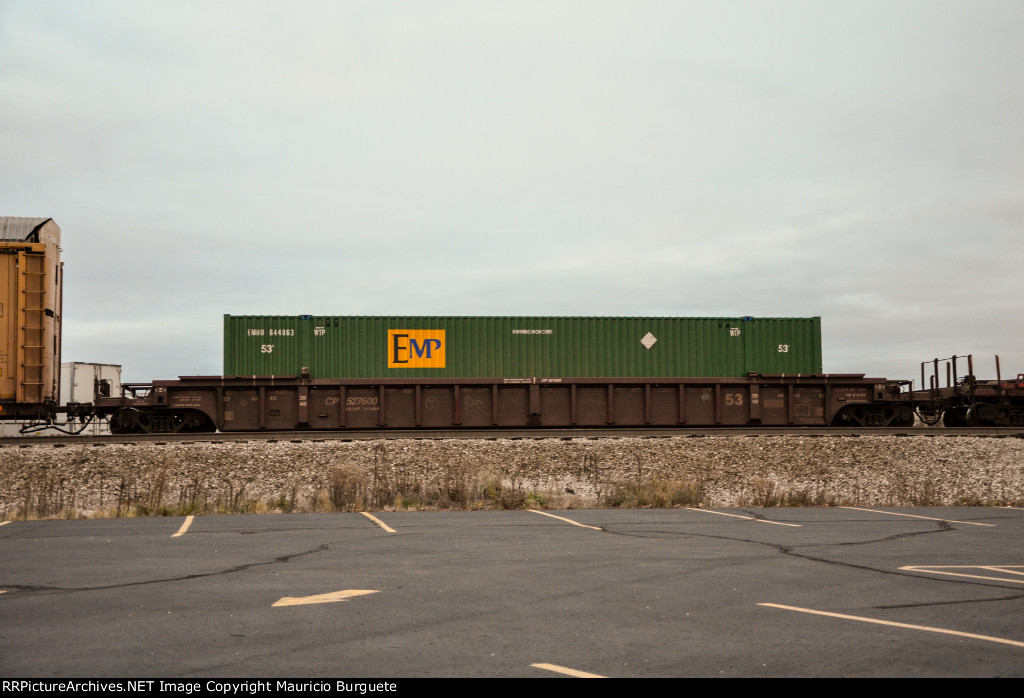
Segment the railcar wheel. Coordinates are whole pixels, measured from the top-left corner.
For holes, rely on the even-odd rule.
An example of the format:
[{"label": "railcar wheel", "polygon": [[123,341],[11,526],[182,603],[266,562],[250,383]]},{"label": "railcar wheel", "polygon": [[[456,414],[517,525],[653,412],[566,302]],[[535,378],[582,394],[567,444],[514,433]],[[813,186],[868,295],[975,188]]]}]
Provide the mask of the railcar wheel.
[{"label": "railcar wheel", "polygon": [[190,411],[188,412],[175,415],[178,427],[177,431],[192,433],[211,433],[217,431],[212,421],[205,413],[197,411]]},{"label": "railcar wheel", "polygon": [[140,421],[146,433],[207,433],[215,431],[215,427],[209,418],[202,412],[191,410],[180,412],[168,412],[157,410],[152,410],[140,414]]},{"label": "railcar wheel", "polygon": [[133,408],[123,408],[112,414],[109,420],[109,427],[112,434],[120,435],[136,433],[140,431],[138,420],[138,410]]},{"label": "railcar wheel", "polygon": [[968,421],[967,416],[969,408],[962,406],[946,409],[943,414],[942,421],[945,427],[955,428],[968,426]]},{"label": "railcar wheel", "polygon": [[832,420],[830,426],[837,427],[864,426],[856,420],[855,412],[849,406],[845,406],[836,413]]},{"label": "railcar wheel", "polygon": [[141,410],[134,408],[124,408],[113,414],[110,419],[111,434],[154,433],[212,433],[216,431],[216,427],[212,421],[205,413],[194,410],[188,410],[181,412],[168,412],[161,410]]},{"label": "railcar wheel", "polygon": [[908,406],[889,406],[849,405],[839,410],[832,421],[831,426],[864,427],[909,427],[914,425],[914,411]]},{"label": "railcar wheel", "polygon": [[968,426],[973,427],[979,427],[992,426],[992,422],[988,417],[987,411],[983,405],[974,405],[969,408],[966,413],[966,421]]},{"label": "railcar wheel", "polygon": [[892,424],[898,427],[913,427],[915,422],[915,415],[912,408],[908,407],[897,407],[895,411]]},{"label": "railcar wheel", "polygon": [[1014,415],[1014,411],[1010,406],[995,404],[976,404],[967,411],[967,420],[968,426],[975,427],[992,427],[1011,426]]}]

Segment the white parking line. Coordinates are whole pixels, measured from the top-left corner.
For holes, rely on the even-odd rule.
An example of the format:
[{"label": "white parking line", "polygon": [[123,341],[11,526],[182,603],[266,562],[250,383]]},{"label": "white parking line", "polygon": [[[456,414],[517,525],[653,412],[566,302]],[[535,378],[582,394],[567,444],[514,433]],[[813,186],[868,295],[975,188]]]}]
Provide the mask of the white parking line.
[{"label": "white parking line", "polygon": [[924,516],[907,514],[881,510],[874,510],[870,509],[846,506],[840,506],[839,508],[892,515],[936,521],[946,521],[952,523],[960,523],[970,525],[990,527],[994,527],[994,524],[970,522],[955,520]]},{"label": "white parking line", "polygon": [[387,532],[392,533],[397,533],[394,529],[391,528],[379,519],[372,515],[367,512],[359,512],[361,513],[372,521],[377,525]]},{"label": "white parking line", "polygon": [[546,516],[566,522],[576,526],[582,527],[595,530],[603,530],[599,527],[597,527],[583,524],[570,519],[551,514],[546,512],[532,509],[528,509],[527,511]]},{"label": "white parking line", "polygon": [[1024,648],[1024,642],[995,637],[963,632],[954,630],[909,624],[816,610],[769,603],[760,603],[756,605],[811,614],[882,625],[931,632],[981,640]]},{"label": "white parking line", "polygon": [[179,537],[185,534],[191,525],[194,519],[194,515],[188,515],[183,523],[177,532],[170,537]]},{"label": "white parking line", "polygon": [[606,678],[604,676],[577,670],[552,664],[544,663],[535,663],[530,666],[537,668],[563,674],[579,678]]},{"label": "white parking line", "polygon": [[802,525],[789,523],[777,522],[754,517],[727,513],[704,509],[688,508],[687,506],[686,511],[694,511],[738,518],[762,523],[795,527],[802,527]]},{"label": "white parking line", "polygon": [[1018,579],[1003,577],[996,577],[947,571],[954,569],[968,569],[983,570],[1024,577],[1024,570],[1024,566],[1011,565],[1001,566],[990,566],[977,565],[973,566],[906,566],[899,568],[900,570],[920,572],[941,575],[963,577],[989,581],[995,581],[1024,584],[1024,578]]}]

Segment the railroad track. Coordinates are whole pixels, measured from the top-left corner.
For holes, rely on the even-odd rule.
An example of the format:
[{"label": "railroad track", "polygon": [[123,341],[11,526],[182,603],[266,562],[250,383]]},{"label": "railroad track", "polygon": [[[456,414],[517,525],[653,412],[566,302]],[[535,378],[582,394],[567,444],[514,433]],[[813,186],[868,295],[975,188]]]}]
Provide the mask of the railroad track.
[{"label": "railroad track", "polygon": [[791,436],[820,437],[946,437],[1024,438],[1024,429],[1016,427],[981,428],[905,427],[901,428],[749,427],[724,427],[720,428],[682,428],[492,429],[385,430],[242,432],[191,434],[77,435],[0,437],[0,448],[51,444],[56,446],[79,445],[107,445],[131,443],[215,443],[262,441],[270,442],[345,441],[411,439],[428,440],[448,439],[525,440],[554,439],[658,438],[675,437],[768,437]]}]

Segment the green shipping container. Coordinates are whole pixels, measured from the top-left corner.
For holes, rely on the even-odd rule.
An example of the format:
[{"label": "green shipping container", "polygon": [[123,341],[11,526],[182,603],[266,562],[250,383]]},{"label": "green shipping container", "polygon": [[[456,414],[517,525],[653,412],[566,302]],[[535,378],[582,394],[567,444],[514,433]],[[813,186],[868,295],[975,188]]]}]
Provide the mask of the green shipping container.
[{"label": "green shipping container", "polygon": [[313,378],[399,378],[742,377],[752,372],[766,374],[813,374],[822,372],[820,318],[550,317],[490,317],[249,316],[224,315],[224,375],[299,375],[305,367]]}]

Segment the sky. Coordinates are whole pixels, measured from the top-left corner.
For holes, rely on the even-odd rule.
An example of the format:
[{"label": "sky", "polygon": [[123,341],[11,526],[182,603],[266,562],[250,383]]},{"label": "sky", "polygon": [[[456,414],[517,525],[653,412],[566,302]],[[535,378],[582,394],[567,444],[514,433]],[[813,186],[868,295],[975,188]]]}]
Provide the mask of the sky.
[{"label": "sky", "polygon": [[822,317],[824,371],[919,379],[921,360],[973,353],[978,376],[994,378],[996,353],[1004,376],[1024,370],[1024,6],[1019,0],[722,0],[310,1],[0,0],[0,216],[52,217],[62,229],[65,276],[63,360],[121,364],[126,382],[221,373],[223,314]]}]

